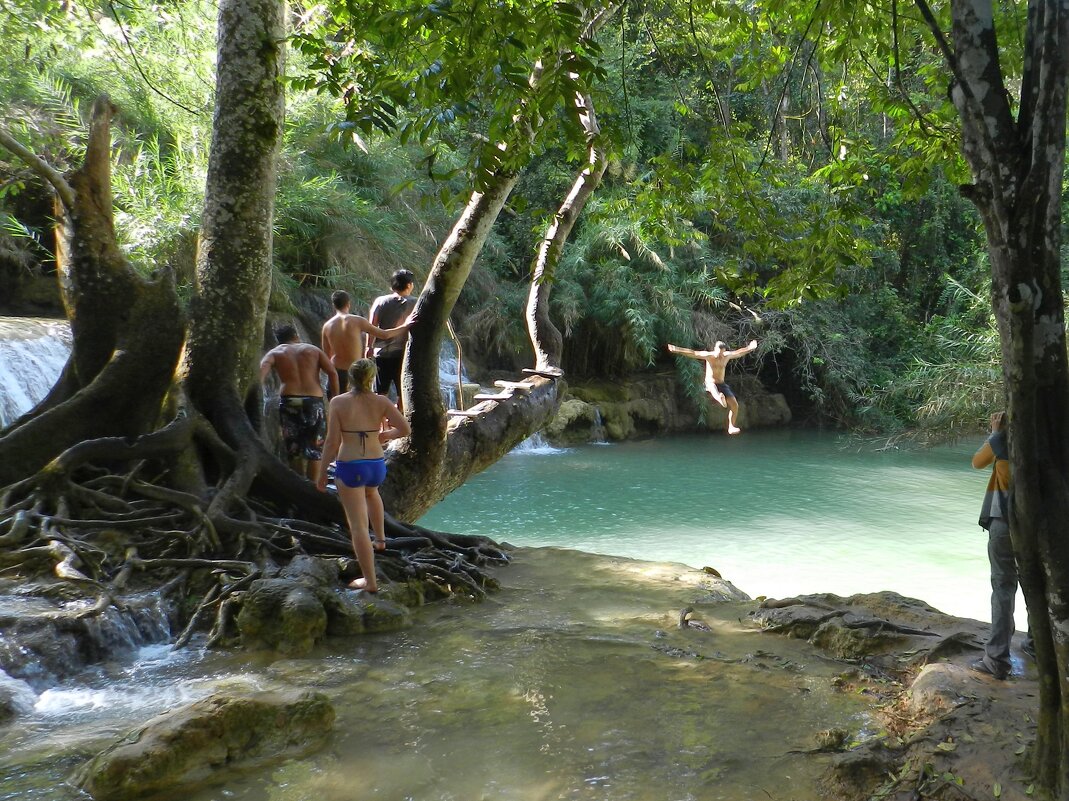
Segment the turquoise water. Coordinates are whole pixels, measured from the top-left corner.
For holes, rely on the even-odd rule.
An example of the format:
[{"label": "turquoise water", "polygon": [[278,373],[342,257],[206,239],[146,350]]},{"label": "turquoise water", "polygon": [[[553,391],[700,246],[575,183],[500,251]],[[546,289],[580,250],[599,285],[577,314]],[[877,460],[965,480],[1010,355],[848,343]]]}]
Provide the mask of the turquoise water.
[{"label": "turquoise water", "polygon": [[[721,435],[662,438],[609,445],[590,445],[564,450],[516,451],[445,499],[418,522],[431,528],[484,534],[521,546],[558,546],[592,552],[712,567],[749,594],[779,597],[812,592],[856,593],[888,590],[923,599],[945,612],[987,621],[990,617],[986,533],[976,525],[987,473],[972,469],[970,459],[983,437],[951,447],[921,450],[877,450],[833,434],[809,431],[754,431],[733,438]],[[1018,628],[1024,628],[1023,603],[1019,601]]]}]

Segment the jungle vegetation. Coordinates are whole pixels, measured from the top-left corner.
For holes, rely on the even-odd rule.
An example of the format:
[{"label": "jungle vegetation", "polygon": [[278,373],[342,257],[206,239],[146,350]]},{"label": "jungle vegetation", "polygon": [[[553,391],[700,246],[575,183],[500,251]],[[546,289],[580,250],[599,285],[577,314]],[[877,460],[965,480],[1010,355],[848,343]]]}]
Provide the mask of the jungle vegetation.
[{"label": "jungle vegetation", "polygon": [[[921,425],[953,434],[1004,401],[1009,411],[1015,500],[1011,523],[1041,676],[1039,731],[1033,759],[1038,786],[1052,797],[1069,798],[1069,643],[1067,639],[1069,386],[1064,319],[1064,171],[1069,15],[1068,0],[1003,3],[722,2],[645,5],[549,2],[407,6],[357,0],[286,9],[268,0],[221,0],[215,45],[203,41],[208,5],[64,4],[23,0],[3,20],[4,149],[5,258],[8,278],[56,263],[75,340],[71,362],[48,400],[0,436],[0,470],[9,540],[29,560],[57,525],[71,525],[71,503],[115,509],[146,460],[163,467],[140,491],[189,515],[198,548],[216,560],[255,548],[282,553],[330,538],[319,521],[339,519],[337,506],[288,474],[259,440],[252,355],[260,348],[267,308],[296,308],[303,289],[375,286],[398,261],[427,274],[406,356],[405,402],[414,432],[391,456],[391,481],[408,486],[412,517],[551,416],[560,399],[551,380],[532,383],[529,397],[447,432],[434,371],[447,320],[456,309],[466,336],[488,365],[516,362],[523,319],[540,368],[617,375],[662,363],[661,343],[759,337],[763,375],[818,419],[874,431]],[[119,491],[83,466],[121,461],[135,465]],[[61,246],[49,251],[46,183],[55,194]],[[437,535],[403,526],[396,539],[417,548]],[[143,394],[131,400],[121,390],[137,374]],[[264,498],[291,504],[296,516],[262,504]],[[131,555],[123,571],[147,561]]]},{"label": "jungle vegetation", "polygon": [[[975,431],[999,396],[998,353],[979,217],[956,189],[964,168],[948,130],[935,133],[941,159],[902,133],[902,103],[869,95],[872,65],[844,63],[839,74],[821,75],[807,52],[789,53],[790,37],[767,31],[760,63],[715,29],[681,36],[662,18],[624,13],[602,37],[606,55],[599,110],[608,145],[606,175],[565,252],[553,284],[552,315],[565,334],[564,366],[573,376],[616,376],[669,365],[663,342],[761,339],[760,374],[767,384],[786,393],[801,418],[881,436],[912,430],[937,440]],[[118,107],[114,184],[119,238],[133,263],[146,272],[163,263],[174,267],[181,293],[189,294],[204,187],[213,85],[215,4],[190,2],[164,7],[115,6],[34,20],[34,5],[0,23],[5,40],[19,43],[0,54],[0,102],[36,149],[70,165],[81,157],[86,107],[102,93]],[[271,308],[295,313],[305,297],[343,288],[365,302],[380,291],[393,269],[409,266],[422,278],[463,197],[458,171],[470,154],[480,119],[445,110],[418,134],[360,130],[338,99],[311,86],[309,58],[293,48],[277,198]],[[549,142],[526,170],[465,285],[454,320],[466,352],[487,368],[517,368],[530,357],[523,320],[533,243],[569,181],[576,154],[561,141]],[[0,279],[11,294],[34,274],[54,270],[47,190],[18,160],[0,152]],[[897,155],[912,147],[932,168],[901,168]],[[807,227],[814,218],[827,227],[819,238]],[[785,279],[783,264],[793,264],[801,280]],[[704,59],[688,57],[696,36]],[[695,391],[697,378],[680,365]],[[732,116],[727,137],[722,114]]]}]

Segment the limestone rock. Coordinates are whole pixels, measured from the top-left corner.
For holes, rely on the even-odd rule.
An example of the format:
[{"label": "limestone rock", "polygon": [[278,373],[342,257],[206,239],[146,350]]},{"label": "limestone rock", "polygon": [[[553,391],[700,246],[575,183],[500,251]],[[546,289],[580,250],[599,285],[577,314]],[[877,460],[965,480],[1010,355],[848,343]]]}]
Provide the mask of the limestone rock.
[{"label": "limestone rock", "polygon": [[121,801],[152,798],[224,780],[232,772],[276,764],[282,759],[306,755],[322,746],[328,739],[336,713],[323,694],[291,690],[259,693],[243,697],[215,695],[157,717],[92,759],[71,779],[98,801]]},{"label": "limestone rock", "polygon": [[237,622],[243,644],[249,647],[267,647],[289,654],[307,653],[327,630],[327,615],[323,605],[313,590],[303,584],[301,579],[281,578],[269,578],[253,581],[246,595]]},{"label": "limestone rock", "polygon": [[968,694],[967,688],[970,682],[965,668],[951,664],[928,664],[920,671],[909,688],[907,702],[909,709],[916,714],[950,710],[964,703]]},{"label": "limestone rock", "polygon": [[[381,596],[391,594],[387,587],[377,596],[338,587],[340,567],[336,560],[304,556],[296,558],[274,578],[259,579],[250,585],[237,618],[243,645],[252,648],[267,648],[292,656],[306,654],[325,636],[351,636],[365,633],[397,630],[409,625],[408,609]],[[410,590],[402,593],[405,598],[414,596]]]}]

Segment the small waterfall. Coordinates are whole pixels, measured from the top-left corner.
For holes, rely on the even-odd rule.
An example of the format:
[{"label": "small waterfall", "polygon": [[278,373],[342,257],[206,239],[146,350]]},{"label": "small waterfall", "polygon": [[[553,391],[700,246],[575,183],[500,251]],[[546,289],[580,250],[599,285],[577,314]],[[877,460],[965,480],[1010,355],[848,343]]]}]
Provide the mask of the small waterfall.
[{"label": "small waterfall", "polygon": [[606,435],[606,431],[600,409],[597,405],[593,405],[593,423],[591,431],[592,442],[595,444],[609,444]]},{"label": "small waterfall", "polygon": [[146,645],[171,641],[170,609],[157,592],[121,598],[122,608],[109,607],[99,614],[77,617],[78,612],[91,608],[96,601],[88,599],[60,602],[41,597],[22,594],[0,594],[0,616],[16,622],[0,635],[0,674],[25,682],[31,687],[42,689],[52,686],[93,663],[129,658]]},{"label": "small waterfall", "polygon": [[443,401],[448,409],[460,409],[459,403],[458,384],[458,372],[460,383],[465,384],[471,383],[458,358],[455,344],[447,339],[442,343],[439,361],[439,379]]},{"label": "small waterfall", "polygon": [[32,408],[45,397],[60,375],[71,348],[71,336],[68,324],[64,321],[44,319],[0,317],[0,428],[4,427]]},{"label": "small waterfall", "polygon": [[542,433],[538,432],[520,443],[509,453],[527,455],[547,455],[567,453],[569,449],[555,447],[549,444]]}]

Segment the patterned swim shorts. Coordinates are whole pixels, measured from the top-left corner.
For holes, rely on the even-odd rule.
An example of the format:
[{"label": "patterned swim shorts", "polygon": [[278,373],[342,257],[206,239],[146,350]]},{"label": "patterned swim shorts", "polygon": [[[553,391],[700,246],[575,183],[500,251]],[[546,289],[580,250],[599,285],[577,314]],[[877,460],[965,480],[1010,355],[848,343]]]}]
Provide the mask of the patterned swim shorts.
[{"label": "patterned swim shorts", "polygon": [[280,423],[287,454],[290,459],[302,458],[313,462],[321,459],[326,429],[326,417],[323,397],[311,396],[281,396],[279,405]]}]

